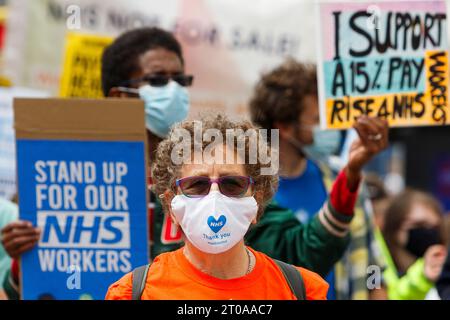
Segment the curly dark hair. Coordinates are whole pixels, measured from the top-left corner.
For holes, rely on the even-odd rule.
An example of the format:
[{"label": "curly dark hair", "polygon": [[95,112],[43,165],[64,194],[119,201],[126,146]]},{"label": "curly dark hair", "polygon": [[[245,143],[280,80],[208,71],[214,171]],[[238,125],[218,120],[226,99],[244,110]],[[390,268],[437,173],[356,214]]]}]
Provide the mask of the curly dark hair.
[{"label": "curly dark hair", "polygon": [[310,64],[300,63],[289,57],[283,64],[271,71],[263,75],[254,90],[253,95],[250,101],[250,113],[253,122],[265,129],[274,129],[274,122],[279,122],[289,124],[297,121],[303,109],[303,99],[309,95],[317,95],[317,79],[316,68],[314,64]]},{"label": "curly dark hair", "polygon": [[[154,190],[157,195],[163,195],[167,190],[176,194],[175,182],[180,176],[180,170],[183,164],[175,164],[172,160],[171,156],[174,149],[180,142],[177,136],[176,132],[181,129],[189,132],[190,136],[194,138],[195,122],[200,120],[186,120],[175,125],[171,130],[167,138],[162,141],[157,147],[156,156],[152,166],[152,177],[154,180]],[[260,172],[262,167],[271,166],[261,163],[259,157],[256,164],[252,164],[248,163],[244,164],[245,170],[247,175],[253,178],[255,182],[255,192],[261,196],[256,198],[259,207],[257,216],[258,220],[264,211],[266,205],[273,196],[277,189],[278,183],[278,175],[261,175]],[[225,137],[228,130],[242,130],[243,136],[237,136],[245,138],[245,151],[248,156],[250,147],[249,137],[244,134],[249,129],[258,129],[248,121],[236,121],[228,119],[225,115],[210,113],[201,115],[201,137],[208,129],[216,129]],[[270,146],[267,145],[264,140],[259,140],[258,148],[263,147],[270,155]],[[190,149],[194,151],[194,139],[191,139]],[[163,207],[167,212],[168,204],[163,201]],[[207,146],[208,142],[203,141],[202,151]]]},{"label": "curly dark hair", "polygon": [[176,54],[184,65],[181,46],[174,36],[169,32],[156,27],[149,27],[134,29],[124,33],[118,37],[115,41],[104,50],[102,57],[102,88],[104,96],[107,96],[111,88],[117,86],[124,81],[129,80],[131,74],[139,70],[138,57],[150,49],[163,48]]}]

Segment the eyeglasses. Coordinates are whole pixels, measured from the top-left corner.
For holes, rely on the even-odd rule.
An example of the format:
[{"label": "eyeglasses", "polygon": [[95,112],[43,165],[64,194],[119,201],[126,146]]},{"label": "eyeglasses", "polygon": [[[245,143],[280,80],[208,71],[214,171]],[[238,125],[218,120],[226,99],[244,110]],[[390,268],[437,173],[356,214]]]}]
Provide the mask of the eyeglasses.
[{"label": "eyeglasses", "polygon": [[172,76],[153,74],[155,75],[149,75],[139,78],[132,79],[122,82],[120,86],[126,86],[134,84],[146,82],[152,86],[158,87],[167,85],[171,79],[176,82],[182,86],[191,86],[193,82],[193,75],[177,74]]},{"label": "eyeglasses", "polygon": [[254,180],[250,177],[244,176],[224,176],[217,179],[210,179],[209,177],[199,176],[193,176],[176,180],[176,186],[180,188],[181,192],[186,196],[192,198],[196,198],[203,197],[209,194],[212,183],[217,183],[220,191],[224,195],[230,197],[242,197],[246,194],[249,187],[254,184]]}]

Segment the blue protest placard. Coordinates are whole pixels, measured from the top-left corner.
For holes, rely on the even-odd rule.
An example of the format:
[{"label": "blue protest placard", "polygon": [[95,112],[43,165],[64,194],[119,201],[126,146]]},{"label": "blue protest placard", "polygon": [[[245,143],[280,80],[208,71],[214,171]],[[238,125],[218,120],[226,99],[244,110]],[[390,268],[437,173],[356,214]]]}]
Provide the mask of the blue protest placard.
[{"label": "blue protest placard", "polygon": [[95,140],[16,138],[20,215],[21,219],[30,221],[41,229],[40,239],[36,247],[21,256],[21,282],[23,299],[103,299],[109,286],[136,267],[148,263],[149,259],[148,244],[145,147],[144,141],[121,141]]}]

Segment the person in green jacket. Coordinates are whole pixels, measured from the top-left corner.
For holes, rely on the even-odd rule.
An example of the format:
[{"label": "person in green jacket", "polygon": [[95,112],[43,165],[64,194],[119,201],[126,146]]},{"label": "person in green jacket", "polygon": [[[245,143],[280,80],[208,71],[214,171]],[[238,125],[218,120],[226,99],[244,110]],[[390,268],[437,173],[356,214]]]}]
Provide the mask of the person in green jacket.
[{"label": "person in green jacket", "polygon": [[[446,256],[445,239],[445,234],[442,227],[443,217],[442,209],[438,201],[430,195],[423,192],[412,190],[408,190],[389,200],[391,201],[385,212],[376,212],[380,229],[376,231],[375,235],[387,262],[387,266],[383,273],[384,279],[387,286],[388,298],[394,300],[423,300],[434,286],[441,273]],[[386,200],[379,196],[374,202],[381,202]]]}]

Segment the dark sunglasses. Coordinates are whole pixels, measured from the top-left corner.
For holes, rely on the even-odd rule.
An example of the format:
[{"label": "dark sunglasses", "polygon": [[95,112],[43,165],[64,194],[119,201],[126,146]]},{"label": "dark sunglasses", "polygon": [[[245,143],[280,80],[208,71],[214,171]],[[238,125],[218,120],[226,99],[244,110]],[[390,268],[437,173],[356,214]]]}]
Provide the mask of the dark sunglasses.
[{"label": "dark sunglasses", "polygon": [[167,85],[171,79],[173,80],[182,86],[191,86],[193,82],[193,75],[179,74],[171,76],[161,75],[148,75],[141,78],[132,79],[122,82],[120,86],[126,86],[146,82],[152,86],[158,87]]},{"label": "dark sunglasses", "polygon": [[199,176],[193,176],[176,180],[176,186],[180,188],[181,192],[186,196],[192,198],[196,198],[203,197],[209,194],[212,183],[217,183],[220,191],[224,195],[230,197],[242,197],[246,194],[249,187],[254,184],[254,180],[250,177],[244,176],[224,176],[217,179],[210,179],[209,177]]}]

